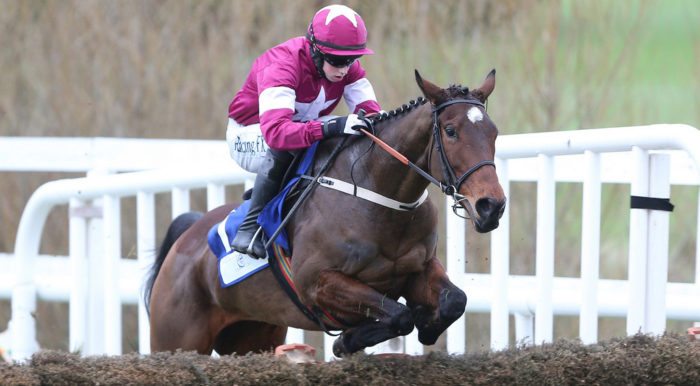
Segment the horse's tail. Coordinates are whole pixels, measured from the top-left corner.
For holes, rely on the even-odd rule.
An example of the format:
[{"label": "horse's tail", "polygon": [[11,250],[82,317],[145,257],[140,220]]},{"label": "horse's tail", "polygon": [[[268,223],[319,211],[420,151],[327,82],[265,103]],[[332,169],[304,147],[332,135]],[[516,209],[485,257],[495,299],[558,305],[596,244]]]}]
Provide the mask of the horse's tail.
[{"label": "horse's tail", "polygon": [[147,278],[144,289],[144,294],[145,308],[150,316],[150,299],[154,283],[164,261],[169,251],[177,239],[190,227],[203,216],[203,213],[197,212],[188,212],[180,215],[173,220],[168,229]]}]

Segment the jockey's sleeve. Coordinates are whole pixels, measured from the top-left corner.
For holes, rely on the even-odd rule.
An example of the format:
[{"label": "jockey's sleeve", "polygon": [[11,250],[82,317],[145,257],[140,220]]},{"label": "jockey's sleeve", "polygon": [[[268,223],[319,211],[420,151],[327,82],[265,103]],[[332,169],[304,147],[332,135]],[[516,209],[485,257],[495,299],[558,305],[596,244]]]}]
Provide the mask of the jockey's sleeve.
[{"label": "jockey's sleeve", "polygon": [[268,146],[276,150],[294,150],[308,147],[318,140],[323,138],[322,123],[317,121],[301,122],[292,122],[295,110],[296,94],[295,88],[298,80],[294,69],[286,65],[268,66],[257,73],[257,83],[259,87],[259,119],[262,134]]},{"label": "jockey's sleeve", "polygon": [[371,84],[368,79],[363,77],[345,86],[343,93],[343,96],[350,112],[357,113],[361,108],[367,113],[378,113],[381,109],[376,99],[375,93]]},{"label": "jockey's sleeve", "polygon": [[308,147],[318,140],[323,139],[322,125],[320,121],[298,122],[292,122],[296,97],[295,91],[287,87],[272,87],[264,90],[259,96],[259,109],[261,130],[267,145],[276,150],[294,150]]},{"label": "jockey's sleeve", "polygon": [[366,72],[358,61],[350,68],[345,80],[347,83],[343,91],[343,96],[350,112],[357,113],[362,108],[367,114],[380,112],[381,108],[378,102],[373,88],[366,76]]}]

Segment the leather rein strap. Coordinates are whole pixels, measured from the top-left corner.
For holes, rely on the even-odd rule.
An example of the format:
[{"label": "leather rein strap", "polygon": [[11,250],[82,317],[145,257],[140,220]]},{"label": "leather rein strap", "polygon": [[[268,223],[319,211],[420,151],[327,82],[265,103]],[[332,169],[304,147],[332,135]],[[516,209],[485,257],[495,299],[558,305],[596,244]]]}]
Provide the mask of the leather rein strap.
[{"label": "leather rein strap", "polygon": [[[444,194],[452,196],[457,200],[464,198],[463,196],[457,193],[459,188],[466,180],[470,175],[483,166],[487,165],[491,165],[495,167],[495,162],[488,160],[482,161],[476,164],[464,173],[461,177],[457,178],[445,152],[440,131],[438,116],[441,110],[447,106],[458,103],[466,103],[486,108],[483,103],[477,100],[471,99],[454,99],[441,104],[432,108],[433,120],[433,134],[437,150],[440,156],[441,165],[446,182],[442,183],[427,172],[410,161],[403,155],[380,139],[365,129],[359,129],[365,134],[386,151],[400,161],[411,168],[432,183],[438,186]],[[366,117],[362,114],[357,115],[371,128],[373,124],[371,119]]]}]

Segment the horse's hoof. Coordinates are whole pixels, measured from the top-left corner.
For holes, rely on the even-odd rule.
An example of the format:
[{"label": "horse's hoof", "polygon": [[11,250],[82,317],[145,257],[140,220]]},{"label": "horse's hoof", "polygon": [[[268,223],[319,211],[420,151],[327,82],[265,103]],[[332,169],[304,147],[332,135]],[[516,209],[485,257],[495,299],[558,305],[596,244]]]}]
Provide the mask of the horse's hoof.
[{"label": "horse's hoof", "polygon": [[340,358],[346,355],[351,354],[350,353],[345,346],[344,342],[343,341],[343,336],[341,335],[334,341],[332,349],[335,356]]},{"label": "horse's hoof", "polygon": [[411,310],[406,306],[401,312],[393,317],[391,321],[391,325],[394,329],[397,334],[401,336],[408,335],[414,328],[414,319]]},{"label": "horse's hoof", "polygon": [[427,327],[431,321],[433,316],[432,311],[428,308],[422,305],[418,305],[413,308],[412,312],[412,316],[414,323],[415,327],[421,330]]},{"label": "horse's hoof", "polygon": [[432,328],[430,329],[425,329],[419,330],[418,338],[420,343],[427,346],[435,344],[441,333]]},{"label": "horse's hoof", "polygon": [[467,301],[467,296],[463,291],[456,287],[455,287],[450,290],[446,289],[441,292],[441,297],[439,314],[441,320],[446,321],[450,323],[460,317],[465,312]]}]

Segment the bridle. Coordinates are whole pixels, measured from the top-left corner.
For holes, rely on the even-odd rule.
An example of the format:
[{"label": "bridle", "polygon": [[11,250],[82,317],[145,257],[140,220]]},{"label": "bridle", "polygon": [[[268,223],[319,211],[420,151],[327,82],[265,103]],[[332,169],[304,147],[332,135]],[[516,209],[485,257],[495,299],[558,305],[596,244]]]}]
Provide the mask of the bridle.
[{"label": "bridle", "polygon": [[[457,177],[444,149],[438,117],[441,110],[450,105],[460,103],[466,103],[486,108],[482,102],[472,99],[454,99],[441,104],[432,108],[433,120],[433,135],[435,143],[435,147],[440,157],[440,161],[445,183],[431,181],[439,186],[443,193],[453,197],[454,201],[453,208],[453,212],[459,216],[463,217],[457,211],[458,203],[464,200],[467,203],[470,213],[472,208],[469,202],[464,195],[458,193],[460,186],[467,180],[469,176],[482,167],[487,165],[491,165],[495,167],[495,163],[490,160],[481,161],[474,165],[458,178]],[[428,166],[430,163],[433,146],[431,146],[428,158]]]},{"label": "bridle", "polygon": [[[457,177],[444,149],[438,117],[441,110],[450,105],[460,103],[466,103],[486,108],[483,103],[477,100],[471,99],[454,99],[432,107],[433,123],[433,137],[435,145],[431,145],[428,157],[428,164],[429,166],[433,148],[434,146],[440,157],[441,168],[443,173],[444,182],[440,181],[427,172],[410,161],[404,156],[384,142],[366,130],[361,129],[366,135],[400,161],[408,166],[432,183],[438,186],[444,194],[453,197],[454,201],[453,208],[453,212],[461,217],[465,217],[458,213],[459,203],[465,200],[469,213],[473,212],[471,205],[464,195],[458,193],[460,187],[469,177],[469,176],[482,167],[488,165],[496,166],[492,160],[484,160],[474,165],[458,178]],[[373,127],[372,120],[366,117],[362,113],[357,115],[366,122],[369,128],[373,131]]]}]

